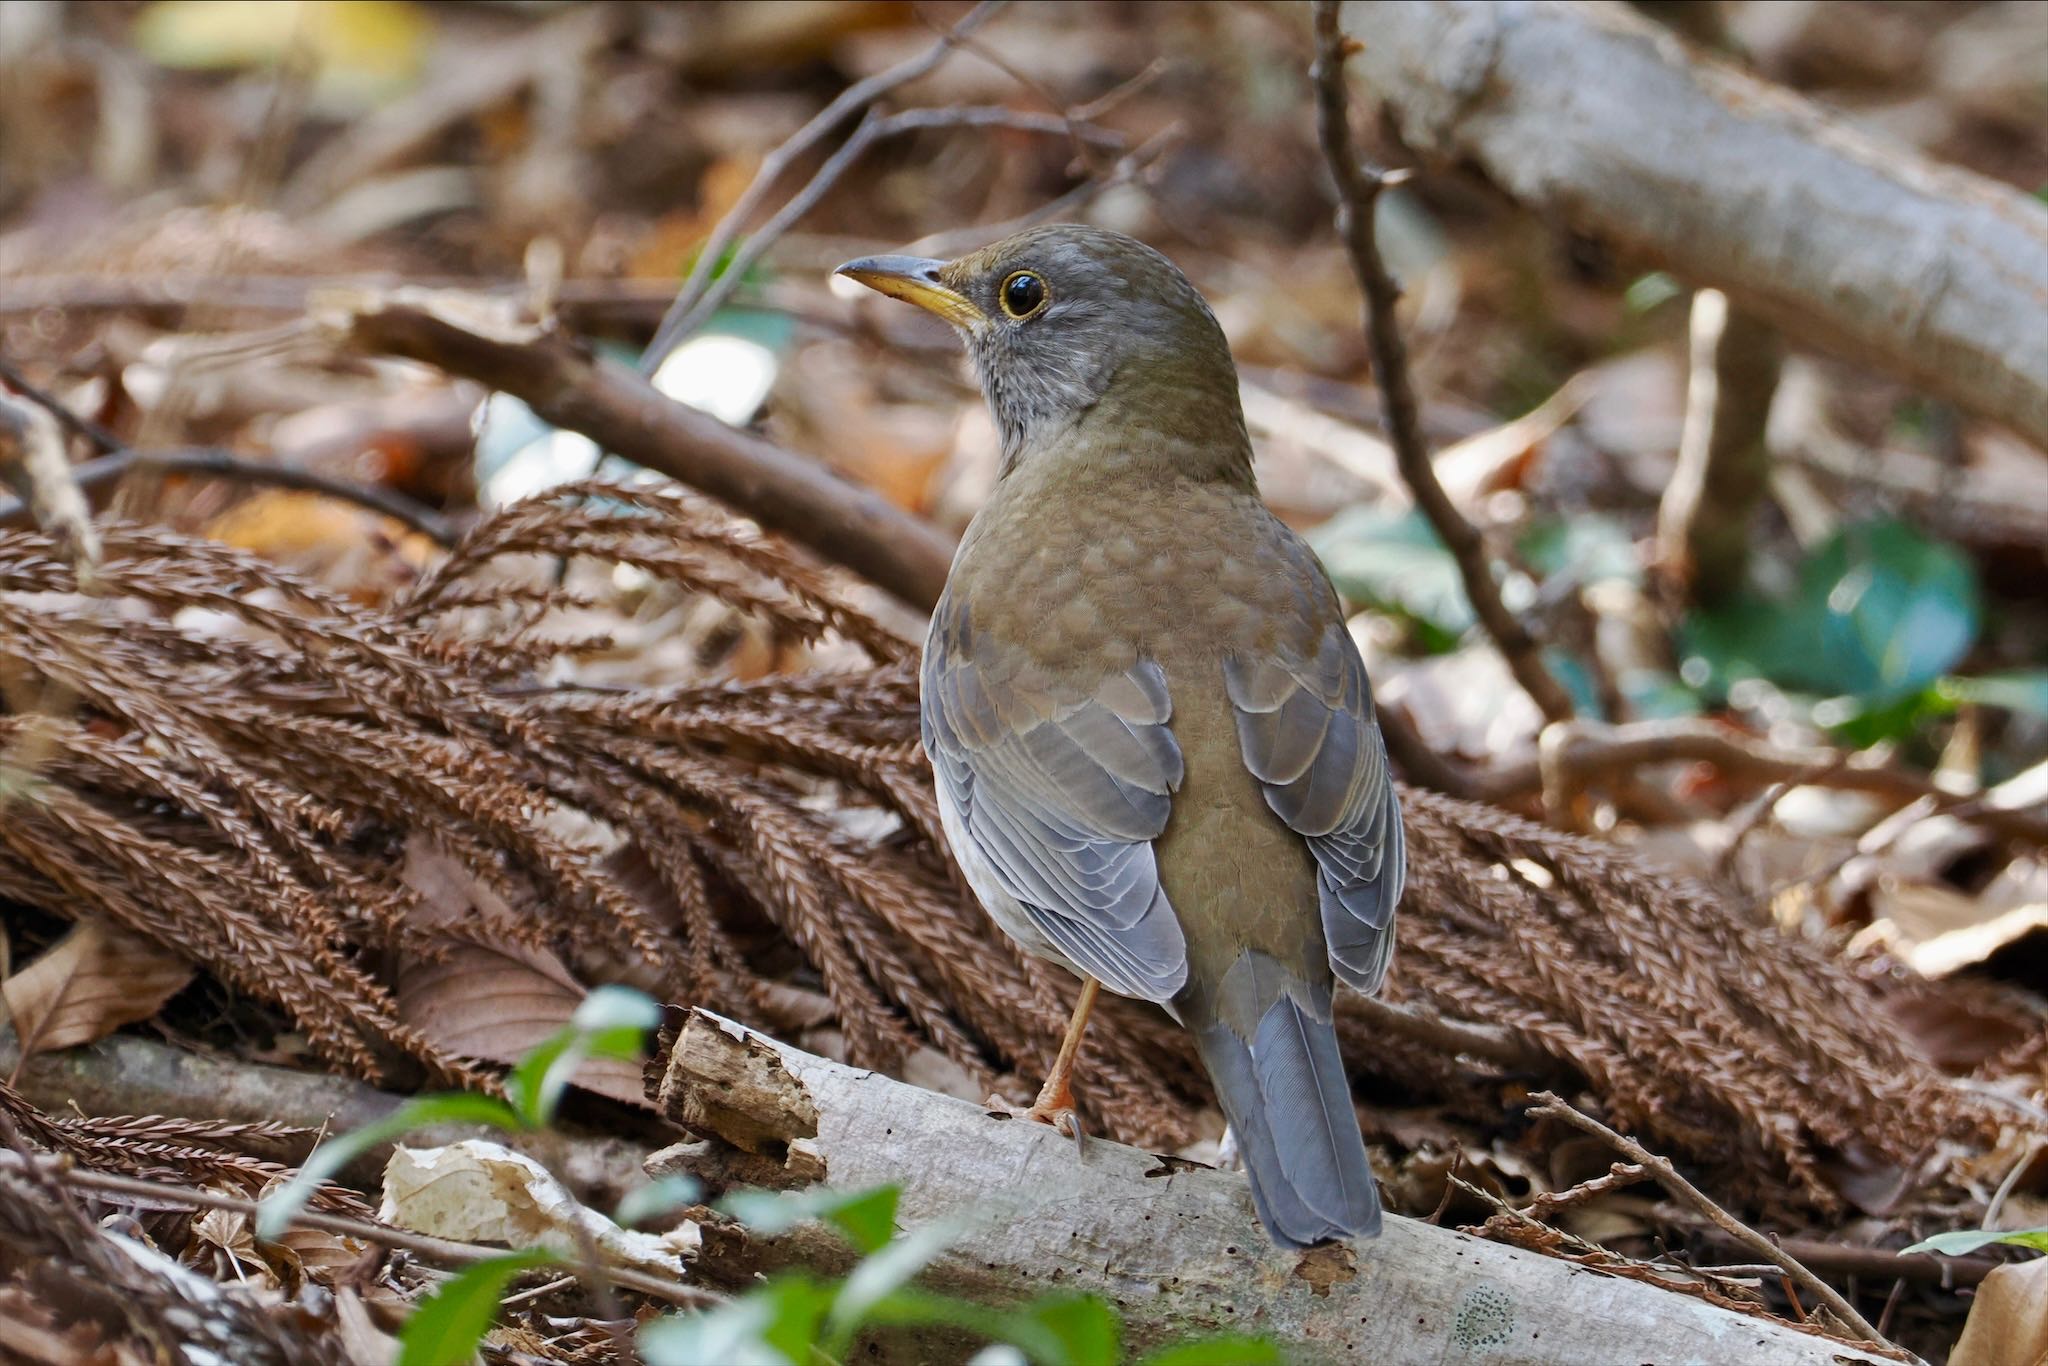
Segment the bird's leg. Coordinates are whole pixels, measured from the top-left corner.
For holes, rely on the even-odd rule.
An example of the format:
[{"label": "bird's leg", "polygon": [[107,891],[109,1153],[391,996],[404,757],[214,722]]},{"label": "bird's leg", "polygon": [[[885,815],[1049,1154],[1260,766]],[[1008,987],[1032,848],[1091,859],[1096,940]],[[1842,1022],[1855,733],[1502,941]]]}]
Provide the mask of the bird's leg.
[{"label": "bird's leg", "polygon": [[1066,1135],[1078,1139],[1081,1135],[1070,1084],[1078,1051],[1101,984],[1092,977],[1084,977],[1081,990],[1054,1062],[1034,1103],[1029,1107],[1021,1110],[1002,1102],[1000,1097],[990,1097],[989,1108],[1012,1116],[1048,1124]]}]

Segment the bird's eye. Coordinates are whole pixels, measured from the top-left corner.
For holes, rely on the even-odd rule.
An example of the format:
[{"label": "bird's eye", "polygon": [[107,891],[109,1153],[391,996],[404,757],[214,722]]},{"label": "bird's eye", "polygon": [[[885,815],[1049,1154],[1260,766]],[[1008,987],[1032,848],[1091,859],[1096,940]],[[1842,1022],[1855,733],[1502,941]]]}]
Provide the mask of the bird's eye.
[{"label": "bird's eye", "polygon": [[1044,307],[1049,296],[1047,286],[1040,276],[1030,271],[1017,271],[1006,277],[999,291],[999,301],[1004,312],[1013,319],[1022,320],[1031,317]]}]

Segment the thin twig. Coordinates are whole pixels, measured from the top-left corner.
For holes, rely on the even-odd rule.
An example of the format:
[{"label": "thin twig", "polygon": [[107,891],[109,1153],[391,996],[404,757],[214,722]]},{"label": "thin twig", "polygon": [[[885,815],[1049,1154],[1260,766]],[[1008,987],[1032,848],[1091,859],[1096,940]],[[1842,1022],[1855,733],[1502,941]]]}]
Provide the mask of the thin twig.
[{"label": "thin twig", "polygon": [[1575,713],[1568,695],[1540,660],[1540,646],[1523,622],[1508,612],[1501,600],[1481,535],[1453,504],[1439,482],[1420,431],[1416,401],[1395,313],[1401,289],[1387,271],[1376,242],[1374,209],[1379,194],[1404,179],[1406,174],[1367,167],[1355,152],[1348,121],[1348,96],[1343,71],[1348,41],[1339,28],[1339,0],[1315,0],[1317,54],[1311,77],[1316,90],[1319,139],[1337,189],[1337,226],[1363,293],[1374,375],[1384,396],[1388,435],[1399,470],[1418,505],[1454,558],[1477,619],[1501,652],[1513,676],[1551,722],[1568,719]]},{"label": "thin twig", "polygon": [[[506,1249],[440,1238],[339,1215],[303,1210],[293,1217],[296,1225],[347,1236],[393,1249],[407,1251],[437,1265],[469,1265],[503,1256]],[[209,1190],[175,1186],[148,1180],[73,1167],[62,1167],[47,1159],[38,1165],[58,1168],[57,1173],[67,1185],[108,1195],[169,1202],[255,1215],[260,1205],[258,1201]],[[613,1267],[606,1272],[617,1285],[696,1309],[722,1302],[723,1296],[708,1290],[669,1281],[637,1269]],[[30,1161],[17,1153],[0,1152],[0,1165],[27,1166]]]},{"label": "thin twig", "polygon": [[[806,184],[737,249],[722,270],[685,312],[671,312],[642,357],[642,373],[650,373],[669,352],[722,306],[746,274],[789,229],[814,207],[844,175],[875,143],[911,132],[960,127],[1004,127],[1044,134],[1060,134],[1069,130],[1068,121],[1056,116],[1016,111],[996,105],[915,109],[887,115],[871,111],[845,143],[833,153]],[[1120,150],[1126,145],[1122,135],[1091,126],[1076,126],[1074,136]]]},{"label": "thin twig", "polygon": [[[212,448],[153,453],[134,451],[109,429],[73,410],[52,393],[32,383],[11,363],[0,359],[0,381],[51,415],[61,426],[93,447],[103,457],[72,468],[71,479],[82,490],[93,491],[114,485],[131,473],[205,475],[244,483],[317,493],[356,504],[391,518],[447,548],[454,544],[458,534],[443,516],[396,491],[250,459]],[[12,500],[0,500],[0,526],[21,524],[29,509]]]},{"label": "thin twig", "polygon": [[1611,1163],[1607,1173],[1560,1191],[1539,1194],[1521,1212],[1535,1219],[1547,1219],[1562,1211],[1575,1207],[1601,1195],[1645,1179],[1649,1173],[1641,1163]]},{"label": "thin twig", "polygon": [[[718,266],[779,179],[798,158],[806,154],[846,120],[895,89],[928,73],[946,59],[960,42],[1003,9],[1004,0],[985,0],[926,51],[847,88],[793,135],[765,157],[753,181],[713,231],[700,252],[689,275],[641,358],[641,373],[651,374],[686,331],[692,315],[699,312]],[[742,271],[728,270],[722,278],[736,278]]]},{"label": "thin twig", "polygon": [[905,249],[915,254],[950,258],[1040,223],[1065,220],[1107,191],[1132,181],[1182,138],[1186,130],[1183,124],[1174,122],[1120,158],[1105,174],[1087,180],[1058,197],[1024,213],[994,224],[980,224],[927,235]]},{"label": "thin twig", "polygon": [[1557,1072],[1559,1061],[1506,1029],[1447,1018],[1419,1004],[1396,1004],[1373,997],[1347,996],[1343,1008],[1383,1031],[1396,1033],[1448,1055],[1467,1054],[1522,1072]]},{"label": "thin twig", "polygon": [[1677,1172],[1671,1162],[1581,1111],[1550,1091],[1534,1094],[1535,1107],[1528,1112],[1533,1117],[1554,1117],[1605,1141],[1630,1160],[1649,1171],[1672,1194],[1694,1206],[1726,1234],[1782,1269],[1793,1282],[1808,1289],[1840,1322],[1867,1341],[1887,1347],[1892,1345],[1840,1294],[1772,1240],[1743,1223]]},{"label": "thin twig", "polygon": [[406,295],[403,299],[364,298],[336,307],[327,321],[344,343],[360,350],[414,359],[522,398],[546,422],[587,435],[601,447],[700,490],[921,608],[929,609],[941,593],[955,546],[941,531],[814,461],[662,395],[629,368],[591,355],[574,340],[547,330],[522,339],[478,332]]},{"label": "thin twig", "polygon": [[[392,519],[446,548],[452,547],[460,535],[446,517],[397,491],[321,474],[301,468],[242,457],[215,448],[160,452],[144,452],[123,449],[74,467],[73,476],[79,487],[90,492],[108,488],[133,473],[169,474],[217,478],[250,485],[311,492],[354,504]],[[14,500],[0,500],[0,526],[21,524],[28,510]]]},{"label": "thin twig", "polygon": [[1541,791],[1548,806],[1568,800],[1582,780],[1597,774],[1638,771],[1646,765],[1682,761],[1711,763],[1726,776],[1859,791],[1903,802],[1922,800],[2010,837],[2048,844],[2048,817],[2023,806],[2001,805],[1941,788],[1931,777],[1906,770],[1880,756],[1821,747],[1795,748],[1748,736],[1719,723],[1692,718],[1668,718],[1613,725],[1584,719],[1548,725],[1540,736],[1537,758],[1501,766],[1479,776],[1488,797],[1495,800]]}]

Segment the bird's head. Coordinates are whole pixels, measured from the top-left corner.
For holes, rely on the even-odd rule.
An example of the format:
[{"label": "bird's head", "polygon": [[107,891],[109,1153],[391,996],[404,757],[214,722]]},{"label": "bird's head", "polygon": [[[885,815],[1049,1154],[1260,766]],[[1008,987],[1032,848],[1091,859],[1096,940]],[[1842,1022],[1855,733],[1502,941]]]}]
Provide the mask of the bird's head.
[{"label": "bird's head", "polygon": [[1037,458],[1081,452],[1088,460],[1165,462],[1183,477],[1250,480],[1249,454],[1230,351],[1214,314],[1184,274],[1161,253],[1125,235],[1080,225],[1060,224],[1027,230],[951,262],[900,255],[863,258],[839,267],[837,273],[939,315],[963,334],[1002,437],[1004,474]]}]

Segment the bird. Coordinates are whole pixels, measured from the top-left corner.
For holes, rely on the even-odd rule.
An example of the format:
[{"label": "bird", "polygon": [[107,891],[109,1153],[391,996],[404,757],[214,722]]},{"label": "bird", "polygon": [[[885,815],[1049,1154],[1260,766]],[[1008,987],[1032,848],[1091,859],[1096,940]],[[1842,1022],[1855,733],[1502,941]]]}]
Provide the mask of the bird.
[{"label": "bird", "polygon": [[1028,1115],[1073,1131],[1072,1064],[1100,989],[1156,1003],[1191,1033],[1238,1146],[1257,1218],[1278,1247],[1377,1236],[1382,1212],[1332,1020],[1337,985],[1374,994],[1387,975],[1405,866],[1403,823],[1365,671],[1334,587],[1313,551],[1260,500],[1230,345],[1205,298],[1166,256],[1131,237],[1086,225],[1033,227],[951,261],[888,254],[848,262],[835,273],[940,316],[962,335],[1001,439],[998,481],[965,532],[931,621],[920,668],[920,721],[946,839],[974,895],[1019,947],[1069,969],[1083,982],[1056,1062]]}]

